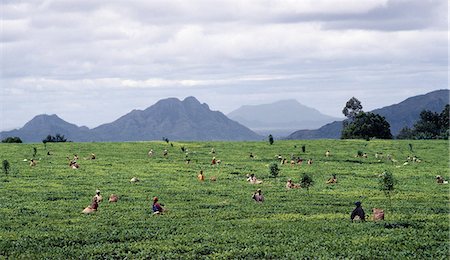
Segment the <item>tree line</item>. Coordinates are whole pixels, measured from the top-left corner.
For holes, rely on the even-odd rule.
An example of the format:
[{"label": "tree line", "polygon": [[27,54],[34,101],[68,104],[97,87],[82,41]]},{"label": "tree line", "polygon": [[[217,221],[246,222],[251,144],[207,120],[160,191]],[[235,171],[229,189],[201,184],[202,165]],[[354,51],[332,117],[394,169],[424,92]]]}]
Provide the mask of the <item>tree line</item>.
[{"label": "tree line", "polygon": [[[383,116],[369,112],[364,112],[360,101],[353,96],[346,104],[342,112],[347,118],[343,123],[343,129],[341,133],[341,139],[364,139],[369,140],[370,138],[389,139],[394,138],[390,131],[390,125]],[[447,104],[441,113],[434,112],[427,110],[423,110],[420,114],[419,120],[414,125],[412,128],[405,126],[396,137],[396,139],[449,139],[449,104]]]},{"label": "tree line", "polygon": [[420,114],[420,119],[416,122],[412,128],[406,126],[401,129],[397,139],[449,139],[449,104],[447,104],[441,113],[434,112],[427,110],[423,110]]}]

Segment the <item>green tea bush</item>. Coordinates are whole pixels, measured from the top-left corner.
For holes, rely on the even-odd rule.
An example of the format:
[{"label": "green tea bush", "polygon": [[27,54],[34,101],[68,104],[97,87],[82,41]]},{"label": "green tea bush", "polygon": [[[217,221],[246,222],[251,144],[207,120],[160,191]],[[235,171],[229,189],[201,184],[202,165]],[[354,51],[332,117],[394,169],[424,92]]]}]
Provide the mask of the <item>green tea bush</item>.
[{"label": "green tea bush", "polygon": [[278,169],[278,164],[274,162],[275,163],[271,163],[269,166],[269,171],[271,176],[273,177],[277,177],[280,171],[279,167]]}]

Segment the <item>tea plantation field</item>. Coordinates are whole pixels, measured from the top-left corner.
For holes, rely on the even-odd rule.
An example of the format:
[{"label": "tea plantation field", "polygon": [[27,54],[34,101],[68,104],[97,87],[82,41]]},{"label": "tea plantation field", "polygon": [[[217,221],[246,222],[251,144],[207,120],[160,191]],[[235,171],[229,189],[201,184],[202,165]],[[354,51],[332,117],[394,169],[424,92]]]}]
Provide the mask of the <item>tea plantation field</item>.
[{"label": "tea plantation field", "polygon": [[[315,140],[311,141],[276,141],[272,146],[265,142],[175,142],[171,143],[159,142],[110,143],[49,143],[45,148],[43,144],[0,144],[0,160],[8,160],[11,167],[8,175],[0,171],[0,259],[41,259],[45,258],[118,259],[283,259],[320,258],[449,259],[449,230],[449,184],[436,184],[435,175],[442,175],[446,180],[450,179],[448,141]],[[350,222],[350,213],[358,199],[369,216],[373,207],[385,209],[385,221]],[[276,160],[278,153],[290,160],[292,154],[306,159],[302,165],[279,165],[280,172],[276,179],[269,174],[268,165]],[[390,199],[379,188],[379,175],[385,171],[391,172],[396,180],[394,192]],[[308,173],[315,182],[309,191],[302,189],[285,190],[285,182],[290,177],[297,184],[303,173]],[[104,198],[97,212],[86,216],[80,212],[89,204],[96,189],[100,189]],[[155,195],[168,210],[164,215],[154,216],[151,211],[152,199]],[[250,196],[258,188],[262,189],[265,199],[264,203],[255,203]],[[72,158],[74,153],[79,155],[79,169],[69,169],[67,156]],[[254,173],[264,183],[257,185],[248,184],[246,174]],[[30,167],[34,146],[37,150],[37,166]],[[338,184],[324,184],[333,173],[337,175]],[[108,203],[108,197],[112,192],[119,196],[118,203]],[[404,163],[409,155],[416,155],[421,161]],[[196,177],[201,168],[207,180],[199,182]],[[368,158],[355,158],[358,150],[368,154]],[[211,166],[212,156],[221,161],[220,165]],[[190,164],[185,164],[186,156],[181,147],[187,148]],[[137,176],[141,181],[133,184],[128,181]],[[85,160],[92,153],[96,154],[96,160]],[[374,157],[377,152],[385,155],[381,160]],[[155,153],[153,157],[146,155],[151,148]],[[312,165],[305,164],[308,158],[314,159]],[[162,156],[164,148],[168,150],[168,157]],[[389,153],[396,162],[385,159]],[[331,152],[331,157],[324,157],[327,149]],[[301,145],[306,145],[306,152],[302,152]],[[218,179],[214,182],[209,179],[213,176]],[[210,154],[213,147],[216,153]]]}]

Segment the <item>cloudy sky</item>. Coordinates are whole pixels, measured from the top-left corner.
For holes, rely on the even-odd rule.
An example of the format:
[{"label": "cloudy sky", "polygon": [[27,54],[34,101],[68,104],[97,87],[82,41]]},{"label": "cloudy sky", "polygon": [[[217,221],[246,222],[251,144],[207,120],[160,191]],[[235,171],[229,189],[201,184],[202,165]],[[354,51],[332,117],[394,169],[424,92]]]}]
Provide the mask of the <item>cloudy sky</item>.
[{"label": "cloudy sky", "polygon": [[182,0],[142,1],[46,0],[2,0],[1,5],[1,54],[0,131],[20,127],[38,114],[56,114],[68,122],[93,127],[112,121],[134,109],[144,109],[162,98],[194,96],[214,109],[227,113],[245,104],[262,104],[284,99],[295,99],[326,114],[340,117],[342,108],[348,99],[355,96],[361,100],[366,111],[399,102],[408,97],[448,87],[448,0],[248,0],[244,1]]}]

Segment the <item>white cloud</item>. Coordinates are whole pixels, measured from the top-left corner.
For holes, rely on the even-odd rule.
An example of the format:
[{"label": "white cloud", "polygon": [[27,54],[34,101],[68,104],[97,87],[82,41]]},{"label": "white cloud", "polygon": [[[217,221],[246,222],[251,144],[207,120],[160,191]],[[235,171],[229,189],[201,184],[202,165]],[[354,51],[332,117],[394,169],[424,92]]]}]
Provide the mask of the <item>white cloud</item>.
[{"label": "white cloud", "polygon": [[[381,99],[386,101],[435,89],[447,87],[448,38],[447,1],[359,0],[328,1],[324,0],[286,1],[253,0],[249,1],[143,1],[133,0],[126,3],[119,1],[62,0],[58,1],[4,1],[1,5],[1,86],[0,99],[2,116],[16,114],[1,127],[6,128],[19,126],[34,113],[54,113],[74,119],[74,123],[95,126],[95,122],[106,122],[87,111],[98,108],[95,98],[102,97],[111,114],[116,115],[135,108],[145,108],[161,98],[172,96],[181,97],[193,95],[212,106],[227,112],[249,102],[270,102],[288,95],[330,114],[339,113],[342,100],[327,97],[326,93],[345,96],[349,93],[360,93],[373,107]],[[380,98],[379,89],[398,89],[390,93],[388,98]],[[36,110],[18,106],[25,99]],[[71,108],[79,109],[84,116],[77,117]],[[49,93],[57,93],[64,98],[50,97]]]}]

